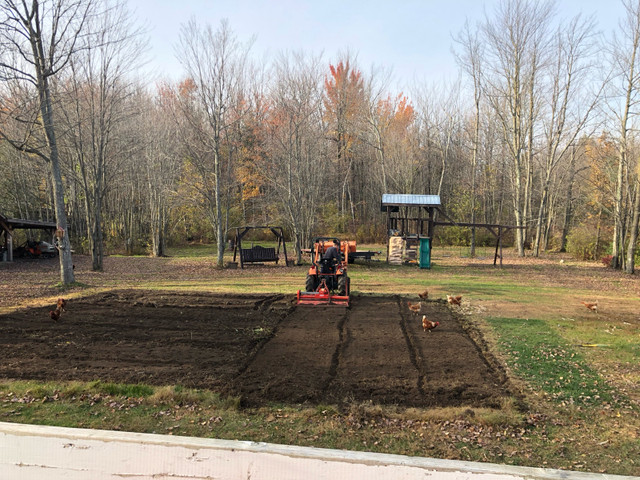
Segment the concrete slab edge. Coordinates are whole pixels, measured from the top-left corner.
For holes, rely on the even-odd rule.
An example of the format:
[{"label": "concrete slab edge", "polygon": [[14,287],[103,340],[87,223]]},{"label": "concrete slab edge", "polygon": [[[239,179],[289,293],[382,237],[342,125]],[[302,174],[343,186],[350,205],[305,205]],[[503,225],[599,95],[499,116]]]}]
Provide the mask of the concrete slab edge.
[{"label": "concrete slab edge", "polygon": [[271,454],[300,459],[310,459],[331,462],[343,462],[353,464],[411,467],[444,472],[466,472],[470,474],[507,475],[528,479],[606,480],[640,479],[639,477],[528,467],[524,467],[496,464],[387,454],[274,444],[258,442],[189,437],[142,433],[59,427],[0,422],[0,434],[18,436],[28,436],[106,442],[118,442],[195,449],[212,449],[231,452],[236,451]]}]

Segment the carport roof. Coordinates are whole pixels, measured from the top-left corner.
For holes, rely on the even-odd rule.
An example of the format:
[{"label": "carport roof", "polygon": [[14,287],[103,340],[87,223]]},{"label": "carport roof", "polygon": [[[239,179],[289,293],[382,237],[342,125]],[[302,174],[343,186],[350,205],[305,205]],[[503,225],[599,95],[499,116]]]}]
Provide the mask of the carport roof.
[{"label": "carport roof", "polygon": [[57,226],[55,222],[46,222],[42,221],[21,219],[9,218],[0,215],[0,228],[5,229],[46,229],[55,230]]}]

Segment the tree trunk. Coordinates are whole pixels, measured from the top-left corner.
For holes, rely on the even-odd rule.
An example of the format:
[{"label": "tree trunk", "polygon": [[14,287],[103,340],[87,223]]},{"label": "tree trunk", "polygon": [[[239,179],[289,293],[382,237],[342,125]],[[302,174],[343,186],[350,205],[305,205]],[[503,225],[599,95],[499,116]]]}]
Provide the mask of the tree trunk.
[{"label": "tree trunk", "polygon": [[570,171],[568,182],[567,197],[565,201],[565,209],[564,222],[561,236],[560,247],[560,252],[566,252],[567,238],[572,220],[573,216],[573,185],[575,177],[575,147],[572,148],[569,167]]},{"label": "tree trunk", "polygon": [[72,258],[64,200],[64,190],[60,168],[59,159],[59,155],[53,121],[52,104],[48,82],[46,77],[42,77],[41,72],[38,70],[38,88],[40,99],[40,109],[42,116],[45,133],[50,152],[50,167],[52,179],[54,198],[54,204],[57,225],[64,233],[58,241],[60,272],[61,284],[68,285],[75,282]]},{"label": "tree trunk", "polygon": [[536,223],[536,231],[533,252],[535,257],[538,257],[540,253],[540,246],[543,234],[543,220],[548,212],[548,201],[550,185],[549,170],[547,172],[541,195],[538,212],[538,217]]},{"label": "tree trunk", "polygon": [[[92,271],[103,271],[103,257],[102,234],[101,228],[102,220],[101,206],[102,202],[99,198],[95,198],[93,205],[89,205],[89,196],[85,193],[86,198],[85,203],[86,213],[85,217],[87,223],[86,227],[92,259]],[[89,209],[93,207],[93,212]]]},{"label": "tree trunk", "polygon": [[611,268],[621,268],[621,258],[620,258],[622,250],[621,246],[622,230],[622,198],[623,182],[624,162],[626,155],[623,145],[623,148],[619,155],[618,166],[615,195],[614,198],[614,227],[612,243],[612,253]]},{"label": "tree trunk", "polygon": [[[476,175],[479,140],[479,123],[480,109],[477,98],[477,93],[476,95],[475,121],[474,128],[474,136],[472,158],[472,174],[471,197],[471,223],[475,225],[476,219]],[[476,228],[472,226],[471,230],[470,253],[470,258],[475,258],[476,254]]]},{"label": "tree trunk", "polygon": [[630,228],[629,236],[629,240],[627,248],[625,272],[630,274],[634,273],[635,252],[638,235],[638,231],[640,220],[640,178],[636,180],[636,189],[633,210],[632,224]]},{"label": "tree trunk", "polygon": [[596,239],[594,249],[593,260],[597,260],[596,259],[599,253],[601,237],[601,230],[602,224],[601,226],[602,214],[603,211],[602,206],[599,210],[597,218],[596,235]]},{"label": "tree trunk", "polygon": [[224,261],[225,241],[223,223],[222,198],[221,189],[221,182],[220,178],[221,172],[220,157],[218,152],[219,144],[219,137],[215,142],[214,162],[215,176],[215,192],[216,216],[217,256],[217,266],[221,268],[224,266]]}]

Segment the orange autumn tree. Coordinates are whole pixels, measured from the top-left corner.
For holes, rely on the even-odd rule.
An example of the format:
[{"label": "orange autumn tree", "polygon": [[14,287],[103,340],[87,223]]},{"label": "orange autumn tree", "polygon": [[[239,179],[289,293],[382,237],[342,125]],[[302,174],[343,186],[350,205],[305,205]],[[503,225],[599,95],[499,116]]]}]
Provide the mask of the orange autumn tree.
[{"label": "orange autumn tree", "polygon": [[414,148],[412,130],[415,123],[416,112],[407,97],[401,93],[394,97],[389,95],[377,103],[375,124],[377,139],[375,143],[378,167],[381,173],[383,189],[389,189],[400,192],[412,192],[412,184],[417,164]]},{"label": "orange autumn tree", "polygon": [[340,61],[337,65],[330,65],[330,74],[325,76],[325,96],[324,100],[325,114],[325,120],[328,125],[328,131],[330,138],[336,143],[336,157],[338,161],[350,156],[352,147],[356,137],[355,132],[355,125],[363,110],[364,102],[364,85],[361,72],[352,68],[348,60],[344,62]]},{"label": "orange autumn tree", "polygon": [[324,120],[327,126],[327,136],[334,143],[335,161],[337,165],[336,171],[341,176],[340,180],[342,184],[341,201],[339,206],[342,216],[350,209],[351,217],[355,217],[354,202],[351,185],[355,158],[354,149],[361,128],[359,124],[364,116],[365,106],[365,91],[362,73],[357,69],[352,67],[348,59],[329,66],[329,74],[325,75],[324,88]]}]

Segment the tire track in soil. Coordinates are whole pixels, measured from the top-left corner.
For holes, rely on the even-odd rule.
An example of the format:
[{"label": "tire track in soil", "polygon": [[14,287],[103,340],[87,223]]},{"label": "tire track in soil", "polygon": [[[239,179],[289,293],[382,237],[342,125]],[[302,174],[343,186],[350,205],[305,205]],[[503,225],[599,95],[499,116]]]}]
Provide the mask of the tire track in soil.
[{"label": "tire track in soil", "polygon": [[431,320],[436,320],[441,323],[432,333],[424,333],[419,322],[408,324],[407,327],[410,337],[414,338],[417,348],[422,354],[422,361],[424,404],[430,406],[459,406],[468,405],[482,407],[500,408],[501,399],[509,395],[500,374],[488,361],[478,344],[469,334],[463,326],[464,322],[455,311],[442,302],[434,301],[423,302],[423,313]]},{"label": "tire track in soil", "polygon": [[256,301],[253,308],[260,311],[264,314],[265,311],[269,309],[272,304],[285,298],[284,294],[275,294],[277,295],[272,295]]},{"label": "tire track in soil", "polygon": [[384,297],[374,296],[354,297],[347,324],[334,380],[326,391],[324,401],[340,403],[345,402],[369,402],[410,406],[418,406],[422,404],[422,396],[417,388],[418,374],[410,358],[410,353],[398,319],[397,299],[393,296]]},{"label": "tire track in soil", "polygon": [[259,405],[269,401],[290,403],[319,402],[323,397],[323,388],[331,382],[330,374],[340,337],[339,324],[345,322],[346,308],[342,307],[303,306],[295,308],[278,323],[277,329],[269,341],[264,344],[241,374],[236,377],[230,386],[231,393],[240,396],[244,405]]},{"label": "tire track in soil", "polygon": [[425,379],[426,371],[425,373],[424,356],[421,347],[413,335],[409,331],[405,311],[403,307],[404,301],[400,296],[396,296],[398,307],[398,311],[400,318],[399,324],[407,345],[411,362],[418,372],[417,387],[418,390],[423,397],[425,396],[425,392],[423,386]]},{"label": "tire track in soil", "polygon": [[264,299],[256,303],[254,309],[259,310],[265,323],[273,322],[273,318],[277,315],[278,319],[273,326],[270,335],[262,338],[260,340],[251,352],[247,356],[238,370],[233,381],[236,381],[249,367],[254,361],[256,357],[259,353],[277,333],[281,322],[291,314],[295,309],[294,305],[290,304],[286,307],[282,308],[283,312],[274,314],[273,309],[269,308],[276,302],[285,299],[285,295],[279,294]]},{"label": "tire track in soil", "polygon": [[339,332],[339,339],[332,357],[327,380],[323,386],[321,396],[325,396],[331,384],[335,379],[337,374],[340,363],[340,360],[343,350],[346,349],[352,340],[352,336],[348,327],[346,327],[349,317],[349,309],[345,309],[345,314],[337,324],[337,328]]}]

